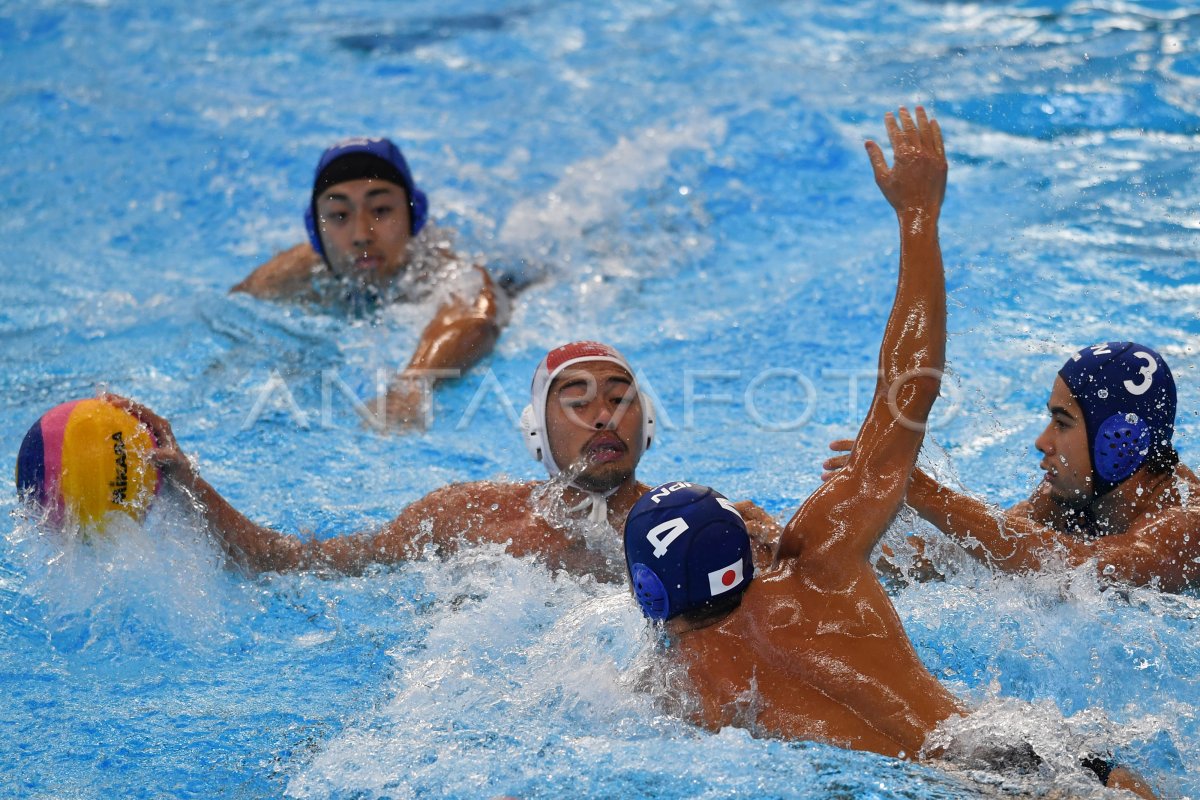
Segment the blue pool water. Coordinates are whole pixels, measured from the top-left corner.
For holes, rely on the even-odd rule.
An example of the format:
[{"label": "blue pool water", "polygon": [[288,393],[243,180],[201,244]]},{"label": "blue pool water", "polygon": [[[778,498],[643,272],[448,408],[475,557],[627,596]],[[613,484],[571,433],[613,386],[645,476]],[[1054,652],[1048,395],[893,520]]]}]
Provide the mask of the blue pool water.
[{"label": "blue pool water", "polygon": [[[533,366],[547,347],[573,338],[602,337],[625,350],[661,402],[661,437],[638,472],[645,480],[696,479],[785,517],[817,484],[826,441],[855,430],[891,296],[897,255],[893,220],[873,184],[861,143],[897,103],[926,102],[944,127],[952,166],[942,230],[951,300],[950,383],[925,455],[929,466],[998,502],[1018,501],[1036,480],[1033,444],[1054,370],[1069,350],[1101,339],[1134,338],[1156,345],[1172,363],[1181,390],[1178,444],[1186,462],[1200,460],[1200,268],[1200,17],[1184,2],[612,2],[266,3],[0,1],[0,233],[1,451],[11,465],[24,430],[49,406],[108,386],[166,414],[206,477],[255,520],[324,537],[382,524],[410,501],[451,480],[538,477],[514,430]],[[897,588],[893,597],[927,666],[980,711],[958,740],[1031,740],[1048,761],[1040,775],[999,776],[923,766],[811,744],[755,740],[739,729],[704,734],[660,712],[638,681],[655,654],[650,634],[621,587],[568,578],[486,548],[353,578],[231,574],[187,508],[164,497],[146,523],[87,546],[40,536],[7,492],[0,561],[0,797],[115,797],[940,797],[1101,791],[1065,766],[1084,747],[1110,747],[1168,796],[1200,798],[1200,600],[1145,591],[1099,592],[1086,573],[995,578],[953,556],[947,582]],[[362,132],[400,139],[441,223],[458,231],[458,250],[534,276],[493,356],[438,395],[434,428],[424,435],[382,437],[358,426],[350,406],[411,351],[419,307],[360,321],[225,294],[254,264],[303,237],[300,213],[315,157],[333,139]],[[888,537],[897,542],[915,525],[903,518]]]}]

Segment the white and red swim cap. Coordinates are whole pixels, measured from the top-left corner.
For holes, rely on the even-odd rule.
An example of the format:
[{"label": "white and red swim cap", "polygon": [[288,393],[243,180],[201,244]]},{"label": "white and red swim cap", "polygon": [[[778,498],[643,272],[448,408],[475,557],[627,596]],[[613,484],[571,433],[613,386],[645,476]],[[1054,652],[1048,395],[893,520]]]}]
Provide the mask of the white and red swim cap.
[{"label": "white and red swim cap", "polygon": [[[560,466],[556,464],[548,444],[546,430],[546,405],[551,384],[562,371],[576,364],[599,361],[617,364],[628,373],[636,389],[636,380],[632,369],[625,357],[614,348],[606,344],[593,341],[577,341],[553,349],[542,359],[535,371],[531,387],[531,402],[524,410],[521,417],[521,426],[526,446],[535,459],[543,462],[551,478],[559,474]],[[649,397],[641,394],[642,422],[642,435],[638,457],[648,449],[654,438],[654,413]]]}]

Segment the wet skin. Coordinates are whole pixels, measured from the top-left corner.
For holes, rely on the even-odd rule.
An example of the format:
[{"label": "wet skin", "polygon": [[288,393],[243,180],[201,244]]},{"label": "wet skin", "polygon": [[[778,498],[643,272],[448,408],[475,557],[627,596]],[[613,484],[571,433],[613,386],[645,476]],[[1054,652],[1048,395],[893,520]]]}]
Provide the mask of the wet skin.
[{"label": "wet skin", "polygon": [[642,452],[642,405],[631,376],[619,365],[606,362],[586,362],[567,369],[556,377],[549,390],[546,407],[546,427],[551,453],[555,462],[564,472],[582,469],[573,482],[588,491],[606,492],[631,477]]},{"label": "wet skin", "polygon": [[1085,505],[1093,499],[1093,473],[1082,409],[1060,376],[1055,380],[1047,406],[1051,420],[1035,441],[1035,446],[1043,456],[1039,467],[1045,471],[1044,482],[1050,497],[1059,502],[1069,505]]}]

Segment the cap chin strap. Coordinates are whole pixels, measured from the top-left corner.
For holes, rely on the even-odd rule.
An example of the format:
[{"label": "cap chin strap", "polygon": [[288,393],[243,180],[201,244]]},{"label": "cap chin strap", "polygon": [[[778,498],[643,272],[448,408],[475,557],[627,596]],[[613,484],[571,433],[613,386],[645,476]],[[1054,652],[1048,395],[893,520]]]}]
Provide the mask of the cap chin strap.
[{"label": "cap chin strap", "polygon": [[602,522],[607,522],[607,498],[616,492],[620,485],[602,493],[586,490],[571,482],[568,486],[584,493],[586,498],[579,503],[567,509],[567,513],[573,513],[588,508],[588,519],[591,523],[598,524]]}]

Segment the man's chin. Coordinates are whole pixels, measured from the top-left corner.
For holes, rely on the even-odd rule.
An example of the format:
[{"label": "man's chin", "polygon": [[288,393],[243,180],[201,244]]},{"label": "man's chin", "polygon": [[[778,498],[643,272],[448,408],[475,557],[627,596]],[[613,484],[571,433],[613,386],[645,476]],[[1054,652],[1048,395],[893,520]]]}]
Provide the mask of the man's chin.
[{"label": "man's chin", "polygon": [[1070,490],[1064,489],[1051,485],[1050,490],[1050,495],[1051,499],[1063,508],[1074,511],[1080,511],[1088,507],[1093,499],[1091,493],[1078,490]]},{"label": "man's chin", "polygon": [[591,466],[585,470],[572,482],[578,487],[586,491],[598,493],[605,493],[613,490],[632,477],[634,473],[633,469],[622,465],[603,464]]}]

